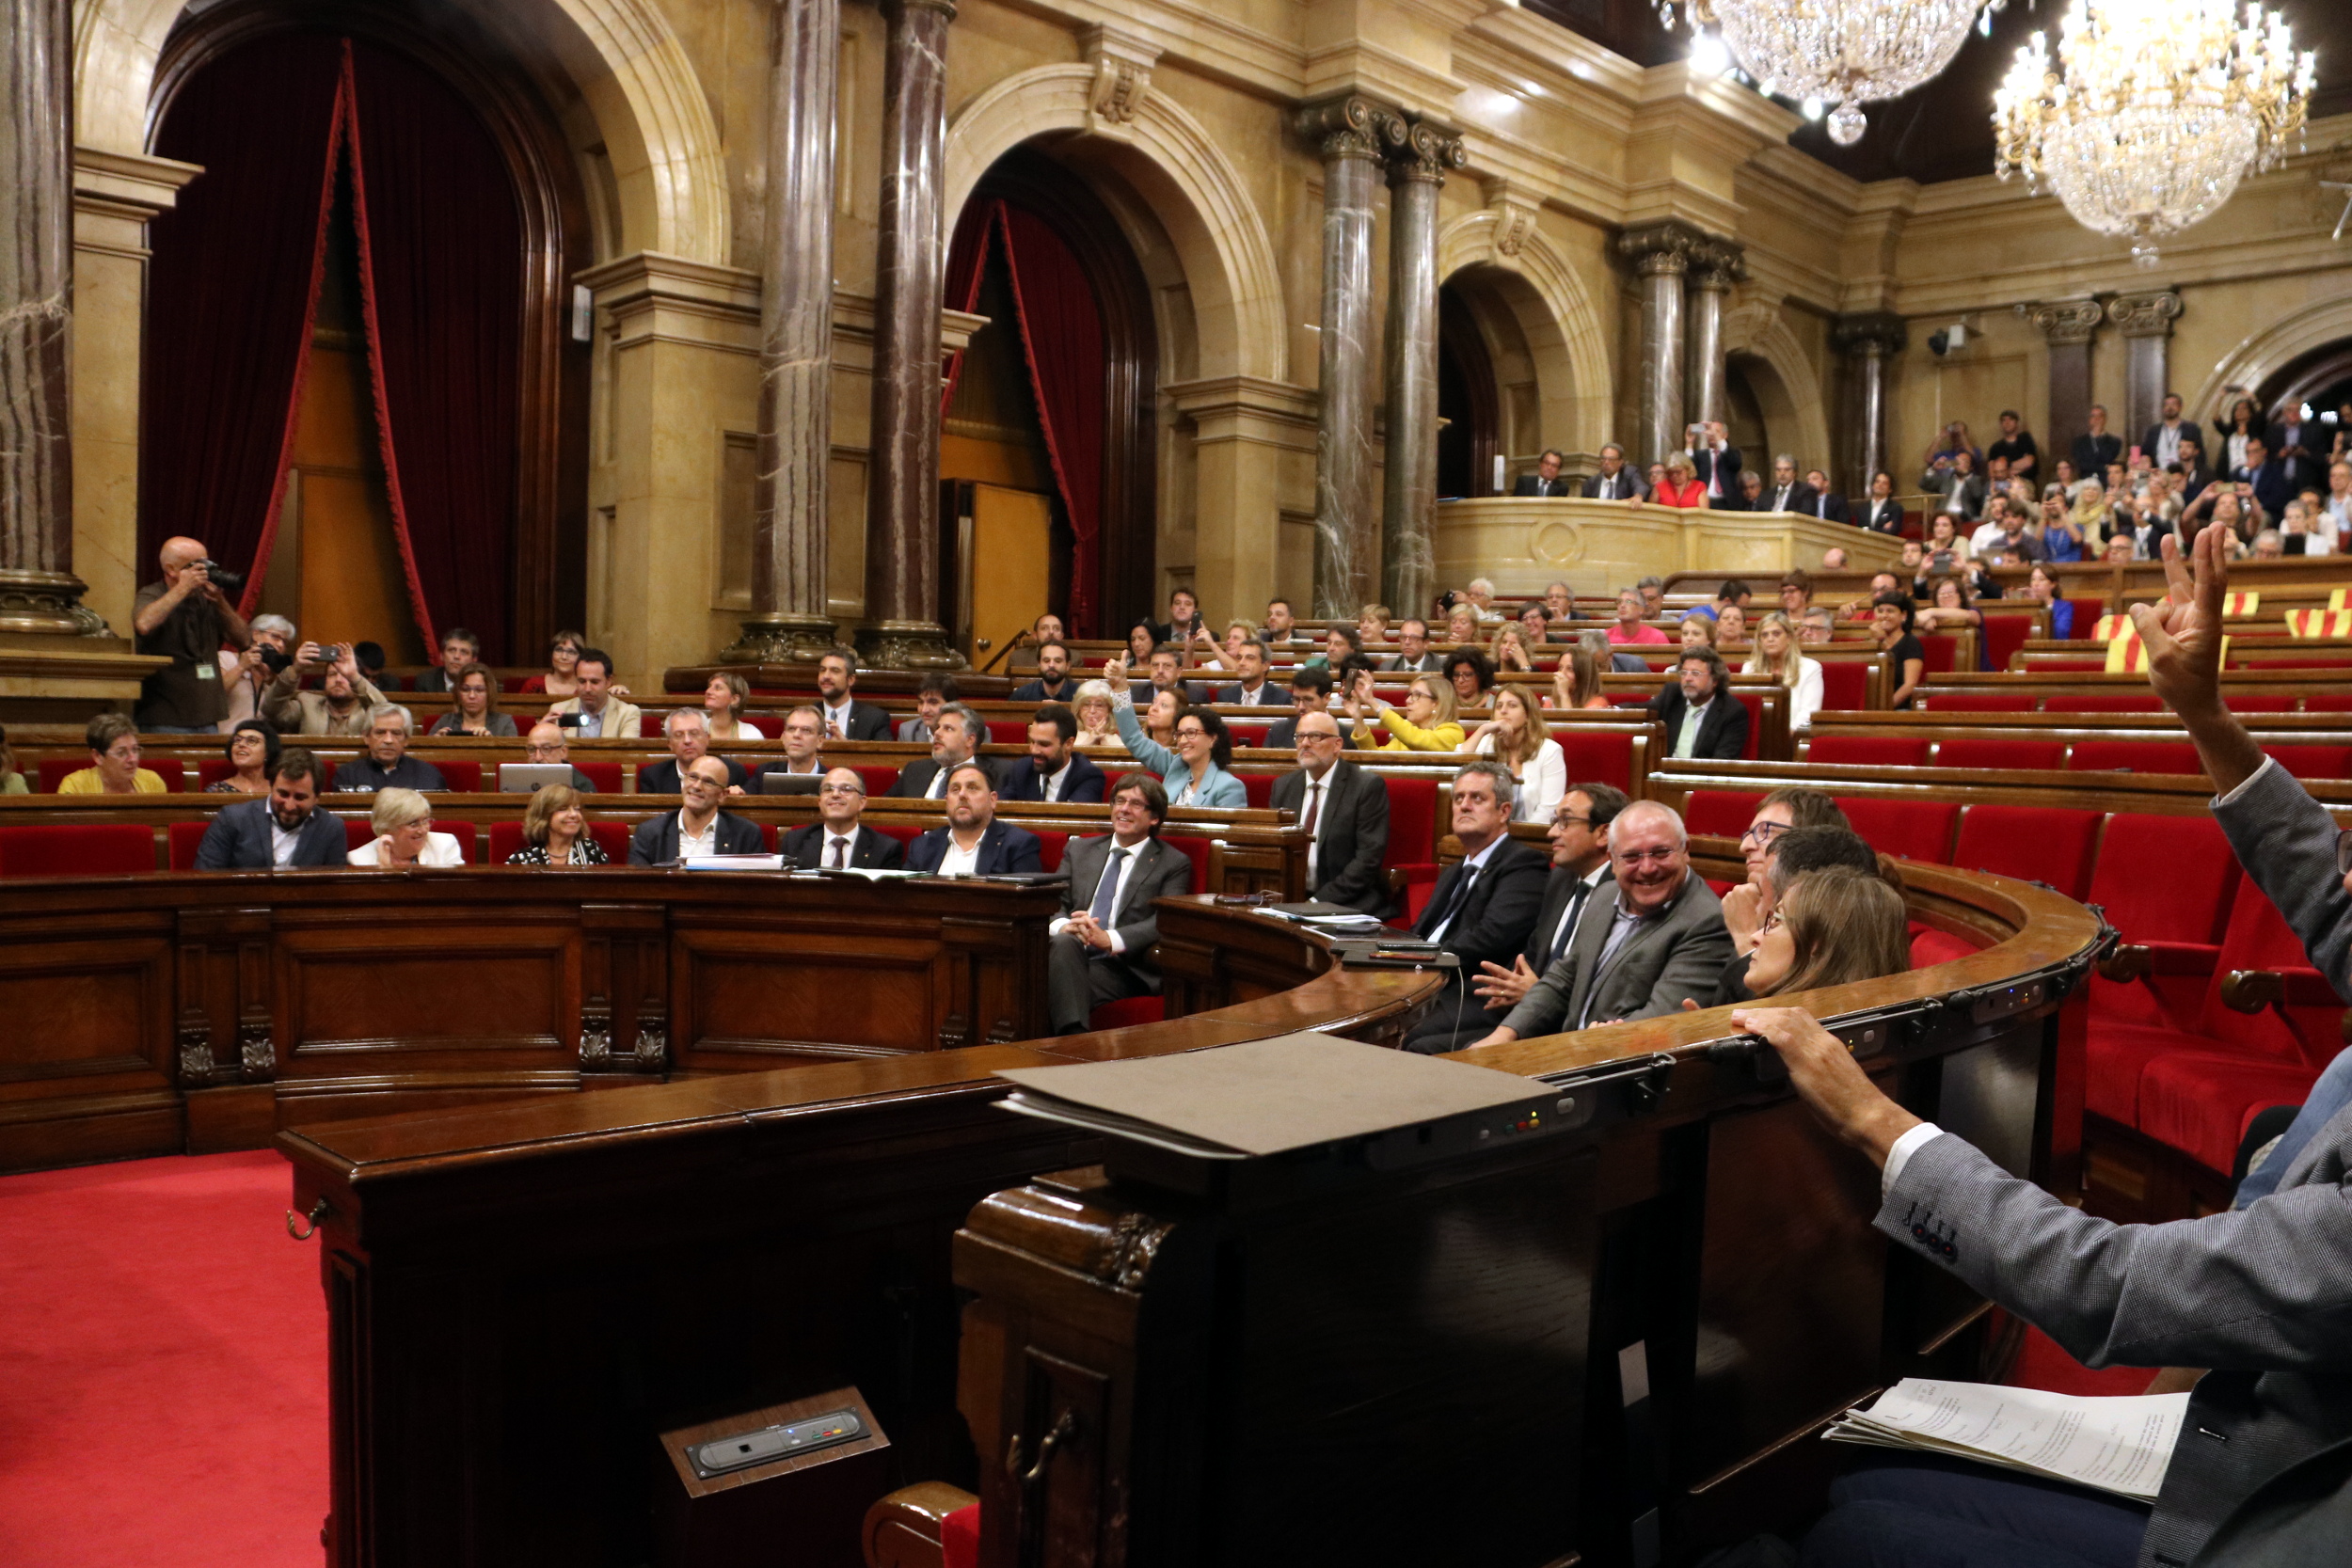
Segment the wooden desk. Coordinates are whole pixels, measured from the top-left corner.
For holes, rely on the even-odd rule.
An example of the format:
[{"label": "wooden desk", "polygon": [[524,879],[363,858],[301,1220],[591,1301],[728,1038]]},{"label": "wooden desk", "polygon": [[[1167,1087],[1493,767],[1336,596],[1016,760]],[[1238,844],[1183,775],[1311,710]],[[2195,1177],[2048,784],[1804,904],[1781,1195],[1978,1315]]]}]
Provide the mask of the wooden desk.
[{"label": "wooden desk", "polygon": [[[334,1507],[328,1560],[336,1565],[628,1563],[644,1556],[644,1449],[655,1431],[850,1383],[862,1388],[893,1438],[902,1481],[941,1478],[968,1485],[1005,1450],[955,1416],[959,1329],[948,1239],[987,1195],[1095,1157],[1085,1139],[993,1110],[996,1068],[1164,1053],[1316,1027],[1393,1041],[1438,989],[1431,973],[1333,971],[1320,941],[1243,911],[1178,899],[1161,905],[1171,995],[1205,1012],[1126,1030],[296,1130],[279,1139],[295,1169],[295,1209],[317,1214],[330,1321]],[[1930,1287],[1861,1230],[1866,1171],[1846,1170],[1784,1091],[1703,1051],[1726,1026],[1720,1010],[1504,1047],[1490,1065],[1538,1073],[1672,1053],[1667,1116],[1631,1125],[1599,1165],[1593,1333],[1609,1348],[1649,1335],[1676,1407],[1674,1474],[1714,1530],[1819,1478],[1756,1436],[1786,1437],[1898,1367],[1956,1367],[1979,1304]],[[2020,884],[1923,867],[1910,895],[1922,917],[2004,938],[1974,958],[1822,996],[1829,1009],[1914,1005],[1939,1025],[1888,1060],[1909,1102],[1964,1117],[1955,1084],[2024,1085],[2031,1104],[2055,1052],[2056,980],[2012,1009],[1988,1003],[2010,980],[2086,959],[2099,928],[2078,906]],[[1976,1131],[2030,1166],[2040,1128],[2005,1111]],[[1925,1058],[1990,1042],[2001,1050],[1947,1072]],[[1596,1465],[1623,1445],[1613,1423],[1582,1439]],[[1568,1419],[1618,1419],[1599,1387]],[[1133,1258],[1135,1232],[1109,1216],[1101,1231]],[[1699,1372],[1697,1344],[1737,1353]],[[1065,1208],[1082,1247],[1094,1218]],[[1730,871],[1727,845],[1700,869]]]},{"label": "wooden desk", "polygon": [[928,880],[875,884],[850,879],[640,869],[241,872],[0,883],[0,1015],[22,1022],[0,1037],[0,1170],[162,1153],[262,1147],[280,1126],[842,1060],[884,1060],[1044,1034],[1045,926],[1058,910],[1059,889]]},{"label": "wooden desk", "polygon": [[1491,578],[1502,596],[1539,596],[1550,581],[1564,578],[1592,585],[1597,577],[1615,586],[1629,585],[1642,576],[1695,572],[1722,578],[1741,576],[1768,588],[1788,566],[1817,564],[1830,546],[1843,547],[1866,573],[1899,560],[1900,540],[1797,514],[1692,510],[1589,499],[1490,498],[1445,502],[1436,510],[1435,546],[1439,580],[1459,583],[1480,574]]}]

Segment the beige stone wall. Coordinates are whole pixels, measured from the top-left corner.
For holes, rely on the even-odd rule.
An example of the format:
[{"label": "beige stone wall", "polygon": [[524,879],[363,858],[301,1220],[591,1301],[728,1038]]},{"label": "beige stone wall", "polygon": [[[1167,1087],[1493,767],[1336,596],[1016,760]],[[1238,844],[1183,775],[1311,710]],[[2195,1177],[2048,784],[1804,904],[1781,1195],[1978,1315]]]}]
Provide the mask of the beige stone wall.
[{"label": "beige stone wall", "polygon": [[[1766,442],[1819,465],[1845,464],[1845,380],[1830,334],[1840,312],[1895,309],[1913,321],[1913,347],[1895,366],[1890,451],[1908,467],[1941,416],[1984,424],[2007,402],[2046,429],[2046,356],[2016,303],[2174,283],[2187,304],[2172,346],[2174,383],[2193,394],[2233,366],[2265,369],[2352,325],[2337,320],[2346,250],[2326,241],[2337,207],[2312,189],[2314,159],[2252,182],[2232,207],[2143,274],[2048,203],[1988,180],[1928,188],[1855,185],[1785,146],[1795,117],[1743,89],[1617,58],[1501,0],[1306,6],[1294,0],[1136,1],[1111,13],[1075,0],[967,0],[952,28],[948,53],[950,212],[993,158],[1031,138],[1092,183],[1125,229],[1152,291],[1159,335],[1158,582],[1196,581],[1216,615],[1310,587],[1323,175],[1316,152],[1287,127],[1300,103],[1350,89],[1459,126],[1470,159],[1442,195],[1439,270],[1469,300],[1502,381],[1503,449],[1515,473],[1547,445],[1583,454],[1631,431],[1639,302],[1613,244],[1626,226],[1674,217],[1744,243],[1750,275],[1730,298],[1725,338],[1756,391]],[[575,148],[593,211],[598,307],[590,484],[590,626],[641,684],[664,665],[704,659],[731,638],[746,590],[769,7],[763,0],[518,0],[493,20],[557,112]],[[77,553],[103,613],[124,613],[135,581],[139,238],[137,202],[86,191],[76,358]],[[864,484],[885,38],[878,11],[859,3],[843,12],[830,607],[847,622],[864,610]],[[79,0],[76,27],[80,139],[98,156],[138,158],[155,55],[178,8],[168,0]],[[1933,325],[1963,318],[1982,335],[1964,354],[1937,364],[1923,346]],[[2100,394],[2122,405],[2122,342],[2106,328],[2094,358]],[[1104,90],[1123,66],[1131,91],[1115,103]],[[2313,146],[2341,143],[2348,125],[2313,133]]]}]

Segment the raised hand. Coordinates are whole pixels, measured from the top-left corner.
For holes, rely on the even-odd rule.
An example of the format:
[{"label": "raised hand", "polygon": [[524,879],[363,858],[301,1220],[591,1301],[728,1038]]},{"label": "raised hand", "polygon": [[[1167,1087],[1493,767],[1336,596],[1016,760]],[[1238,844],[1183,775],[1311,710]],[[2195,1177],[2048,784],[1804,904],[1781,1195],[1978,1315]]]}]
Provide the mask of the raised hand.
[{"label": "raised hand", "polygon": [[2159,544],[2167,579],[2167,596],[2154,606],[2133,606],[2130,611],[2146,650],[2147,671],[2152,687],[2169,709],[2177,713],[2210,710],[2221,705],[2218,678],[2223,639],[2222,610],[2228,577],[2225,529],[2209,525],[2196,535],[2190,562],[2184,562],[2176,535],[2166,535]]}]

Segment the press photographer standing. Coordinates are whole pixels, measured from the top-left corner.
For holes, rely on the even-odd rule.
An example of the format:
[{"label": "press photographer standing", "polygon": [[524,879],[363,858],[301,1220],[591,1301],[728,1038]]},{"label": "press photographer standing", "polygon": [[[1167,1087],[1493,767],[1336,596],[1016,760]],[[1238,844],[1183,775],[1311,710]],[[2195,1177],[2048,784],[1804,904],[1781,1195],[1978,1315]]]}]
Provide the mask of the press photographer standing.
[{"label": "press photographer standing", "polygon": [[135,607],[135,652],[170,658],[170,665],[146,677],[135,716],[141,733],[214,733],[228,712],[228,695],[218,662],[223,647],[244,650],[252,644],[249,628],[211,577],[208,552],[202,542],[183,536],[167,540],[159,554],[164,580],[141,587]]}]

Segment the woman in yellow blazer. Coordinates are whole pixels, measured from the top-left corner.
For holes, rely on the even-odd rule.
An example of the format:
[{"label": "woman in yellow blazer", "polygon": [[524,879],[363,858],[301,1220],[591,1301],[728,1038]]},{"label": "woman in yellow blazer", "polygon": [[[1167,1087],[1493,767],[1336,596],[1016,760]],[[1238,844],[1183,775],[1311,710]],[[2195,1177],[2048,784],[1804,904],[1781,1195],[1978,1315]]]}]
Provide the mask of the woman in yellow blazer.
[{"label": "woman in yellow blazer", "polygon": [[139,736],[133,721],[118,713],[108,712],[95,716],[87,725],[86,739],[92,755],[92,766],[67,775],[57,785],[58,794],[119,794],[167,792],[165,782],[157,772],[139,767],[142,753]]},{"label": "woman in yellow blazer", "polygon": [[1354,743],[1363,749],[1452,752],[1463,749],[1465,732],[1456,719],[1455,696],[1451,685],[1439,675],[1423,674],[1414,679],[1402,710],[1372,695],[1369,673],[1363,673],[1343,707],[1353,726]]}]

